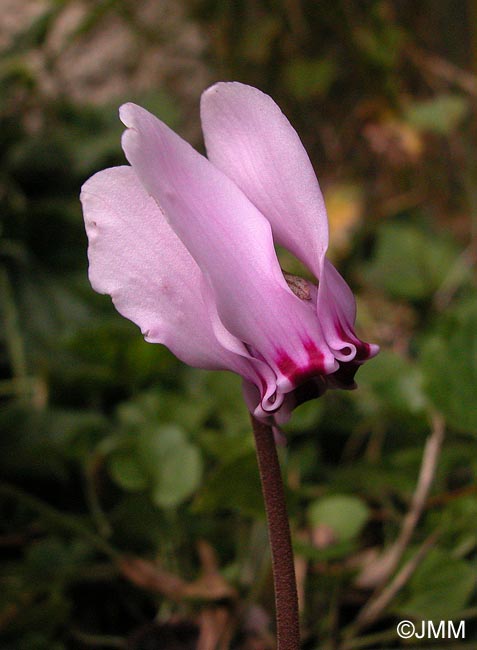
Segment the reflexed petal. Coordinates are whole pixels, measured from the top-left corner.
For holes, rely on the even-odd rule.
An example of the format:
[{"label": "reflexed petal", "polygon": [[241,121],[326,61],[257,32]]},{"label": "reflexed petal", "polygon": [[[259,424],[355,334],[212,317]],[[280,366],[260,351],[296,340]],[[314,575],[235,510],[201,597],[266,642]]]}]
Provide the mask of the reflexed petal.
[{"label": "reflexed petal", "polygon": [[346,362],[350,361],[361,362],[377,354],[379,350],[378,346],[362,342],[356,335],[354,329],[356,314],[356,305],[354,297],[348,285],[336,269],[329,261],[325,260],[318,290],[317,311],[327,343],[334,352],[335,356],[339,361]]},{"label": "reflexed petal", "polygon": [[274,411],[279,408],[285,396],[277,393],[277,388],[276,375],[270,366],[259,358],[254,358],[250,353],[244,343],[230,333],[224,326],[218,313],[212,288],[203,276],[201,285],[202,291],[202,296],[207,307],[208,313],[214,334],[221,345],[226,349],[239,355],[244,356],[249,360],[253,367],[257,378],[253,383],[257,395],[254,395],[255,402],[253,408],[248,404],[253,414],[257,408],[259,413],[264,412]]},{"label": "reflexed petal", "polygon": [[273,100],[267,95],[252,87],[234,82],[216,84],[202,94],[201,117],[209,159],[235,182],[266,217],[270,221],[275,239],[304,262],[320,281],[317,312],[326,341],[339,361],[346,362],[354,358],[361,361],[377,353],[378,348],[361,342],[354,333],[356,310],[354,297],[346,282],[324,257],[328,242],[327,215],[319,185],[307,154],[296,132]]},{"label": "reflexed petal", "polygon": [[110,294],[118,311],[140,327],[147,341],[164,344],[179,358],[192,366],[219,369],[231,369],[253,380],[257,376],[247,360],[224,349],[215,337],[201,293],[202,274],[184,246],[172,230],[154,200],[148,196],[131,167],[123,166],[98,172],[83,185],[81,197],[89,243],[89,275],[92,286],[97,292]]},{"label": "reflexed petal", "polygon": [[269,223],[232,181],[159,120],[138,106],[127,104],[121,108],[121,118],[129,129],[123,134],[123,147],[129,161],[146,189],[163,209],[169,222],[203,272],[212,289],[220,320],[227,330],[245,344],[253,356],[266,362],[275,371],[279,392],[287,392],[310,374],[334,372],[338,365],[324,340],[313,306],[297,298],[289,289],[282,275],[275,252]]},{"label": "reflexed petal", "polygon": [[[263,409],[263,399],[261,402],[259,390],[254,384],[244,379],[242,386],[244,400],[249,410],[255,418],[270,425],[275,429],[277,427],[287,423],[291,416],[294,407],[296,403],[294,396],[294,391],[281,396],[281,403],[276,405],[275,411]],[[279,437],[282,439],[283,434]]]},{"label": "reflexed petal", "polygon": [[232,179],[270,222],[276,242],[284,246],[303,262],[319,279],[323,258],[328,245],[328,227],[326,211],[317,179],[308,156],[296,132],[280,109],[270,97],[255,88],[235,82],[220,82],[203,93],[201,103],[201,117],[208,157],[212,163]]}]

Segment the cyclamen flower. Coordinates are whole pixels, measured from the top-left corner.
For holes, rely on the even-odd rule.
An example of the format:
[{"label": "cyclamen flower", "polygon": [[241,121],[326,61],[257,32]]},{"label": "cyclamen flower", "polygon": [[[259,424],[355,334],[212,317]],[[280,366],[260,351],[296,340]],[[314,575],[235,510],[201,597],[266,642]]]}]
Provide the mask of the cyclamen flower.
[{"label": "cyclamen flower", "polygon": [[[147,342],[164,344],[181,360],[194,367],[232,370],[243,377],[245,398],[251,412],[258,418],[275,425],[285,422],[296,404],[331,387],[354,387],[354,375],[360,364],[377,353],[379,347],[359,341],[354,330],[356,307],[350,288],[325,256],[328,245],[328,224],[324,202],[312,165],[295,130],[271,98],[253,87],[234,82],[216,84],[202,94],[201,117],[208,159],[203,156],[145,109],[130,103],[121,106],[120,117],[127,128],[121,141],[129,165],[99,171],[83,185],[81,197],[89,242],[89,277],[94,290],[110,295],[118,311],[140,327]],[[318,281],[318,285],[283,274],[273,244],[282,245],[306,265]]]}]

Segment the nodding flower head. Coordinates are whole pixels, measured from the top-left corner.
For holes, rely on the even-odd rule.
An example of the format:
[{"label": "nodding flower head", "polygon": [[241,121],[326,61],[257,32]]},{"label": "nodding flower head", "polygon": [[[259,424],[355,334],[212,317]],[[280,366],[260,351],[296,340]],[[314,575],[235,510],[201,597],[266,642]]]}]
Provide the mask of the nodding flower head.
[{"label": "nodding flower head", "polygon": [[[294,406],[333,387],[353,388],[355,373],[360,364],[377,353],[378,347],[359,341],[354,330],[356,307],[352,291],[327,258],[328,226],[324,202],[312,165],[295,130],[272,99],[257,89],[236,82],[218,83],[202,93],[201,118],[207,152],[207,159],[145,109],[130,103],[122,106],[119,113],[126,128],[121,142],[129,165],[99,171],[83,185],[81,197],[89,242],[89,277],[94,290],[110,295],[118,311],[140,327],[147,341],[166,345],[176,356],[193,367],[234,370],[244,378],[244,396],[253,415],[276,425],[287,420]],[[317,280],[315,284],[281,271],[274,245],[280,244],[302,261]]]}]

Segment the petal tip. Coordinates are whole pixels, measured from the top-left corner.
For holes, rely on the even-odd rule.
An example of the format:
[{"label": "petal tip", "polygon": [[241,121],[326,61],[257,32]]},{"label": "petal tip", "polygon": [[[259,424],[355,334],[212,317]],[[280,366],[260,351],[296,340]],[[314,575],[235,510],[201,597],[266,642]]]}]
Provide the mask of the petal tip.
[{"label": "petal tip", "polygon": [[380,351],[380,346],[376,344],[368,344],[369,348],[369,358],[372,358],[376,356]]},{"label": "petal tip", "polygon": [[210,100],[211,101],[219,94],[223,96],[226,93],[241,92],[242,94],[249,93],[256,93],[263,94],[262,92],[255,88],[237,81],[219,81],[206,89],[201,96],[201,107]]},{"label": "petal tip", "polygon": [[148,113],[145,109],[138,105],[132,102],[128,102],[120,106],[119,111],[119,115],[120,119],[126,127],[130,128],[134,126],[135,122],[139,116],[143,113]]},{"label": "petal tip", "polygon": [[241,82],[231,81],[218,81],[210,86],[202,93],[202,97],[208,96],[208,95],[216,93],[220,90],[232,86],[242,86]]}]

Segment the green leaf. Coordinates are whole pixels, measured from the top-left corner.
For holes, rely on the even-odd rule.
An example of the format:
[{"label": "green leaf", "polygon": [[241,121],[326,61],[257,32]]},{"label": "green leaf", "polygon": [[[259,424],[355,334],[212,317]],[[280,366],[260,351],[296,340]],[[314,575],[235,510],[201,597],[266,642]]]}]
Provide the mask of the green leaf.
[{"label": "green leaf", "polygon": [[[364,493],[370,498],[378,502],[383,503],[397,495],[404,499],[408,498],[415,488],[416,480],[416,474],[415,467],[407,467],[394,462],[386,456],[380,463],[372,463],[364,461],[356,462],[338,467],[334,472],[330,481],[330,489],[337,491],[346,491],[351,485],[356,492]],[[422,452],[422,447],[418,450]]]},{"label": "green leaf", "polygon": [[309,543],[298,540],[293,543],[293,549],[296,554],[306,558],[314,562],[319,562],[334,561],[350,555],[354,548],[354,544],[350,541],[339,542],[323,548],[319,548]]},{"label": "green leaf", "polygon": [[130,491],[148,490],[153,503],[157,506],[165,508],[178,505],[190,496],[198,488],[202,475],[202,458],[198,447],[191,443],[182,429],[174,425],[158,426],[146,420],[141,425],[140,412],[136,405],[129,403],[128,408],[122,407],[121,418],[133,428],[129,433],[119,436],[108,463],[108,468],[114,481],[124,489]]},{"label": "green leaf", "polygon": [[308,520],[312,526],[317,526],[324,525],[332,529],[336,536],[339,542],[345,542],[353,539],[360,533],[366,522],[369,516],[369,510],[365,503],[359,498],[347,495],[331,495],[319,499],[310,504],[308,511]]},{"label": "green leaf", "polygon": [[273,41],[280,35],[280,21],[278,17],[270,13],[262,16],[260,20],[254,22],[250,27],[243,35],[240,45],[240,50],[242,58],[257,64],[264,64],[271,54]]},{"label": "green leaf", "polygon": [[62,582],[71,578],[86,565],[89,552],[88,547],[84,542],[77,539],[68,543],[55,536],[49,536],[37,541],[27,549],[22,568],[26,579],[39,590],[46,588],[51,591],[53,584],[58,585]]},{"label": "green leaf", "polygon": [[422,374],[418,366],[412,363],[395,352],[384,350],[370,363],[365,365],[360,369],[359,380],[359,394],[357,398],[360,408],[368,412],[394,415],[404,413],[419,414],[424,412],[426,401],[422,386]]},{"label": "green leaf", "polygon": [[164,520],[165,513],[153,505],[149,496],[144,493],[126,493],[122,499],[115,506],[109,515],[114,533],[114,541],[123,548],[140,553],[147,551],[157,553],[159,542],[166,537],[169,531]]},{"label": "green leaf", "polygon": [[168,507],[177,505],[189,497],[198,486],[202,475],[202,460],[197,447],[189,443],[183,430],[172,425],[143,430],[138,437],[138,458],[143,470],[149,478],[153,502],[160,507]]},{"label": "green leaf", "polygon": [[316,96],[322,96],[326,94],[336,77],[337,71],[336,65],[333,60],[323,59],[292,59],[286,66],[284,70],[285,79],[285,83],[288,88],[289,92],[299,100],[304,100]]},{"label": "green leaf", "polygon": [[228,434],[222,431],[204,430],[200,432],[200,438],[201,446],[212,456],[218,459],[224,464],[242,456],[248,455],[254,451],[253,435],[248,434],[232,432]]},{"label": "green leaf", "polygon": [[194,502],[194,509],[199,512],[222,510],[232,510],[260,518],[264,516],[261,487],[255,454],[248,454],[223,465],[213,474]]},{"label": "green leaf", "polygon": [[209,402],[209,410],[213,410],[215,418],[219,421],[219,430],[226,430],[229,434],[243,433],[250,435],[250,418],[248,410],[244,403],[242,395],[241,379],[236,374],[229,372],[216,372],[202,374],[203,382],[199,394],[193,393],[192,398],[195,400],[203,400]]},{"label": "green leaf", "polygon": [[426,232],[416,226],[394,223],[383,226],[378,234],[375,258],[366,271],[367,280],[371,285],[379,287],[395,297],[414,300],[420,300],[430,296],[439,288],[457,258],[458,251],[455,245],[447,238],[438,238],[435,234]]},{"label": "green leaf", "polygon": [[136,457],[133,450],[120,450],[111,456],[108,463],[108,468],[112,478],[122,488],[129,491],[134,491],[146,489],[148,483],[146,475]]},{"label": "green leaf", "polygon": [[324,402],[319,400],[314,399],[300,405],[293,413],[293,415],[290,421],[286,426],[286,431],[292,433],[302,433],[313,428],[316,428],[322,415],[324,407]]},{"label": "green leaf", "polygon": [[397,27],[390,22],[384,22],[377,17],[380,24],[373,27],[365,25],[356,25],[352,34],[353,39],[370,66],[389,70],[395,68],[405,36],[403,30]]},{"label": "green leaf", "polygon": [[422,130],[436,133],[442,135],[447,135],[457,128],[470,109],[470,105],[467,99],[461,95],[441,94],[434,98],[409,104],[405,112],[405,118],[411,126]]},{"label": "green leaf", "polygon": [[165,450],[161,468],[156,475],[152,492],[152,499],[155,504],[161,507],[172,507],[178,505],[192,494],[199,485],[202,474],[202,462],[200,454],[196,447],[186,442],[176,447]]},{"label": "green leaf", "polygon": [[398,613],[404,616],[413,616],[429,620],[449,619],[459,614],[466,605],[475,586],[476,580],[475,568],[469,562],[455,558],[447,551],[437,548],[432,550],[418,567],[408,583],[406,590],[407,596],[397,609]]},{"label": "green leaf", "polygon": [[421,351],[425,391],[434,405],[445,417],[448,422],[459,431],[477,433],[477,414],[475,394],[477,383],[477,304],[474,297],[442,317],[434,332],[424,343]]}]

